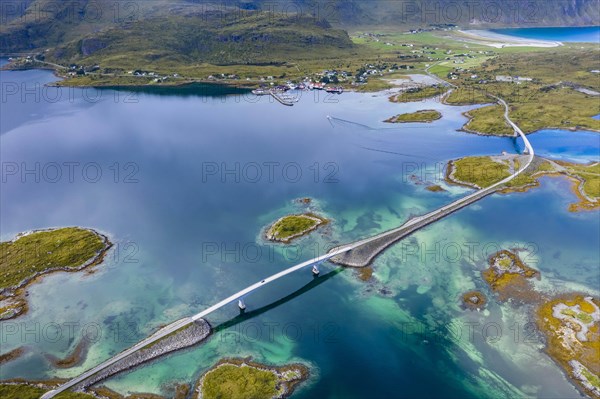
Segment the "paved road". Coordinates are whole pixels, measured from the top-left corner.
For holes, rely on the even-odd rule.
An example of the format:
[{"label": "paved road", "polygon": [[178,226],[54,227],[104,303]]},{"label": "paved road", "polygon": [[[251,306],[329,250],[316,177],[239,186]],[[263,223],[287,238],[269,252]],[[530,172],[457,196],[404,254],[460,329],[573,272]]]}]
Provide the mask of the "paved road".
[{"label": "paved road", "polygon": [[465,206],[494,191],[501,186],[509,182],[529,167],[534,157],[534,151],[525,135],[518,126],[511,121],[508,115],[509,108],[505,101],[495,97],[505,108],[505,119],[523,139],[530,155],[527,164],[512,175],[491,186],[471,194],[425,215],[413,218],[399,228],[343,246],[335,248],[327,254],[311,259],[282,271],[256,283],[230,296],[201,312],[191,317],[179,320],[167,326],[130,348],[111,358],[51,391],[43,395],[40,399],[49,399],[66,390],[76,385],[105,368],[176,331],[202,318],[260,288],[274,281],[301,269],[318,264],[362,246],[389,236],[400,233],[407,229],[412,229],[411,232],[420,227],[428,224],[432,221],[452,212],[457,208]]}]

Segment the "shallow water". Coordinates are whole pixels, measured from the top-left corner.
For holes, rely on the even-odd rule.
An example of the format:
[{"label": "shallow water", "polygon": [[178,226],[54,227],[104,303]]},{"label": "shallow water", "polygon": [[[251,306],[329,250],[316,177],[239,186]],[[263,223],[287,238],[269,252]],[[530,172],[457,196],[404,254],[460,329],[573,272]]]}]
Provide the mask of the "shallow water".
[{"label": "shallow water", "polygon": [[494,29],[491,31],[498,33],[513,36],[532,39],[568,42],[583,42],[600,43],[600,27],[596,26],[589,27],[554,27],[532,28],[516,28]]},{"label": "shallow water", "polygon": [[[468,192],[442,183],[442,166],[450,159],[468,155],[493,154],[518,149],[521,144],[513,139],[476,136],[456,131],[467,121],[461,113],[473,107],[450,107],[433,100],[407,104],[390,104],[386,95],[305,93],[294,108],[249,95],[219,96],[204,91],[175,95],[72,89],[44,93],[41,85],[55,79],[48,71],[0,72],[1,81],[14,83],[21,89],[2,103],[0,155],[3,165],[18,168],[14,174],[4,167],[0,195],[0,232],[3,240],[28,229],[74,225],[92,227],[109,234],[116,247],[94,274],[53,274],[30,289],[31,312],[16,321],[0,323],[3,352],[22,345],[30,347],[29,355],[1,367],[0,378],[72,377],[152,332],[160,325],[197,312],[256,281],[319,253],[335,243],[346,242],[397,226],[412,214],[423,214]],[[312,378],[295,396],[341,398],[358,397],[579,397],[577,392],[539,348],[541,343],[514,339],[515,328],[523,334],[527,318],[522,312],[492,302],[485,313],[463,312],[458,305],[459,294],[474,288],[486,290],[479,275],[491,251],[518,246],[529,248],[526,261],[541,270],[548,290],[573,289],[597,292],[600,226],[597,213],[569,214],[566,206],[576,199],[563,179],[542,179],[542,187],[524,194],[494,195],[411,236],[375,260],[373,282],[362,283],[353,271],[323,265],[323,275],[314,282],[308,270],[288,277],[247,297],[249,318],[238,320],[235,304],[208,318],[220,330],[205,344],[107,381],[108,386],[122,392],[167,392],[172,381],[191,382],[223,356],[251,356],[258,361],[281,364],[298,361],[311,365]],[[263,242],[262,231],[269,223],[288,213],[307,210],[293,200],[305,196],[316,199],[309,209],[333,219],[330,226],[288,248]],[[537,153],[586,162],[600,160],[596,133],[543,131],[530,136]],[[54,370],[44,359],[45,352],[65,356],[84,334],[94,341],[85,364],[69,370]],[[431,124],[390,125],[381,122],[394,114],[422,109],[439,109],[445,117]],[[445,186],[449,191],[433,194],[414,182],[413,176]],[[472,337],[467,323],[480,323]],[[503,332],[495,334],[490,322],[498,324]],[[23,87],[40,92],[23,96]]]}]

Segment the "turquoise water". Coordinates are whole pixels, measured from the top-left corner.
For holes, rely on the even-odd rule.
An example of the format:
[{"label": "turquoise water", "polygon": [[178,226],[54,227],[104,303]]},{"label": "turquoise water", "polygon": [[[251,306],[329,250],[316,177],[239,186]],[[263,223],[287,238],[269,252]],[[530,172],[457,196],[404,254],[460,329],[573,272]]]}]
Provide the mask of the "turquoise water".
[{"label": "turquoise water", "polygon": [[590,27],[556,27],[534,28],[516,28],[494,29],[491,31],[501,34],[533,39],[544,40],[567,42],[581,42],[600,43],[600,27],[596,26]]},{"label": "turquoise water", "polygon": [[[398,226],[412,214],[427,212],[468,192],[443,185],[439,166],[456,157],[513,151],[522,144],[512,139],[475,136],[457,131],[466,120],[462,113],[474,107],[449,107],[434,101],[398,105],[388,102],[386,95],[346,93],[341,96],[316,97],[306,92],[294,108],[244,94],[217,96],[209,88],[197,87],[192,91],[173,95],[73,89],[29,95],[6,95],[0,120],[0,157],[4,166],[0,194],[0,233],[3,241],[24,230],[54,226],[77,225],[92,227],[108,234],[117,246],[95,274],[53,274],[30,289],[31,312],[16,321],[0,323],[3,352],[25,344],[29,349],[27,356],[1,367],[0,378],[70,377],[127,347],[165,323],[199,312],[235,291],[337,244]],[[576,199],[563,179],[543,179],[541,187],[525,194],[494,195],[423,230],[390,249],[374,263],[374,280],[364,283],[351,271],[324,264],[322,277],[314,281],[308,270],[290,276],[247,297],[248,316],[240,319],[234,304],[208,318],[218,331],[204,344],[107,381],[108,386],[123,393],[137,391],[167,393],[173,381],[191,382],[224,356],[247,356],[276,365],[300,361],[311,366],[312,378],[294,397],[352,398],[375,397],[580,397],[561,372],[540,350],[540,340],[525,340],[529,317],[525,311],[493,303],[482,313],[462,312],[458,299],[465,290],[477,288],[489,293],[479,277],[490,253],[500,248],[527,247],[526,261],[543,272],[542,287],[546,291],[577,290],[597,293],[600,225],[597,213],[569,214],[567,206]],[[315,199],[309,210],[325,214],[333,223],[289,249],[263,242],[260,234],[269,223],[288,213],[307,210],[293,201],[306,195]],[[542,131],[530,136],[537,153],[584,161],[599,161],[597,133]],[[54,370],[45,359],[46,353],[63,356],[76,345],[85,330],[93,340],[85,364],[69,370]],[[445,117],[431,124],[392,126],[380,122],[392,115],[425,108],[440,110]],[[48,71],[0,72],[0,80],[28,88],[55,80]],[[446,186],[447,192],[433,194],[414,182],[412,175]],[[75,334],[70,338],[66,323],[73,323]],[[496,324],[503,330],[497,340],[493,334]],[[7,166],[18,167],[18,174],[7,173]],[[64,333],[55,339],[56,322]],[[478,323],[472,337],[468,329]],[[63,174],[57,179],[56,164]]]}]

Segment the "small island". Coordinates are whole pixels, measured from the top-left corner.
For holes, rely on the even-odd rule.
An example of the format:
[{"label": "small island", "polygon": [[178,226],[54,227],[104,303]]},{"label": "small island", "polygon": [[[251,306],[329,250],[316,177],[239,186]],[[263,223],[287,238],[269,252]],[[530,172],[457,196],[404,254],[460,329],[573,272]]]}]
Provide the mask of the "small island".
[{"label": "small island", "polygon": [[446,191],[444,188],[439,185],[431,184],[426,187],[426,191],[427,190],[431,192],[442,192]]},{"label": "small island", "polygon": [[397,115],[386,120],[383,122],[390,123],[429,123],[442,118],[442,114],[438,111],[434,110],[421,110],[411,113],[406,113]]},{"label": "small island", "polygon": [[287,398],[292,394],[297,385],[306,380],[310,374],[307,367],[301,364],[296,364],[280,367],[268,366],[253,362],[248,359],[224,359],[204,374],[199,381],[197,389],[197,399],[216,399],[220,398],[237,399],[258,399]]},{"label": "small island", "polygon": [[107,237],[93,230],[75,227],[35,231],[19,234],[14,240],[0,243],[0,320],[12,319],[27,312],[27,302],[25,298],[25,290],[28,285],[38,280],[41,276],[59,271],[76,272],[100,264],[112,244]]},{"label": "small island", "polygon": [[281,218],[271,225],[266,232],[266,238],[271,241],[280,242],[287,244],[293,240],[309,233],[317,229],[318,227],[328,223],[328,220],[313,213],[304,213],[306,214],[293,215],[289,215]]},{"label": "small island", "polygon": [[484,308],[487,302],[487,298],[485,296],[482,292],[473,290],[474,291],[469,291],[465,293],[461,296],[462,304],[462,308],[470,310],[475,310],[479,311]]},{"label": "small island", "polygon": [[498,294],[500,300],[516,299],[519,300],[530,300],[533,293],[532,288],[528,280],[535,277],[539,278],[540,275],[538,271],[526,265],[520,258],[517,253],[506,250],[501,250],[490,257],[489,262],[489,269],[482,271],[482,277],[489,285],[492,290]]},{"label": "small island", "polygon": [[592,397],[600,398],[600,307],[600,300],[587,295],[577,294],[569,294],[546,302],[539,307],[537,315],[537,324],[547,339],[546,351],[553,360],[561,366],[582,391]]},{"label": "small island", "polygon": [[[573,182],[572,191],[580,200],[576,203],[570,204],[568,209],[573,212],[600,208],[600,163],[581,164],[557,160],[553,160],[536,157],[529,168],[504,186],[500,193],[524,192],[539,185],[538,178],[544,176],[564,176]],[[472,156],[450,161],[446,169],[445,179],[447,183],[477,189],[486,188],[517,172],[526,161],[525,155],[503,154],[491,156]]]}]

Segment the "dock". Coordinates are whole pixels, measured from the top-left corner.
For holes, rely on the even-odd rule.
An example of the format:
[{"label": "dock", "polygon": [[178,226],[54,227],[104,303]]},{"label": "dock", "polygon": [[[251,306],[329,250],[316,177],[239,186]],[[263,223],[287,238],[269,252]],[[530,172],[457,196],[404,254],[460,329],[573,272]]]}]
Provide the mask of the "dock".
[{"label": "dock", "polygon": [[275,92],[274,90],[270,90],[269,93],[272,97],[282,104],[286,106],[292,106],[294,105],[294,101],[291,97],[283,95],[283,94]]}]

